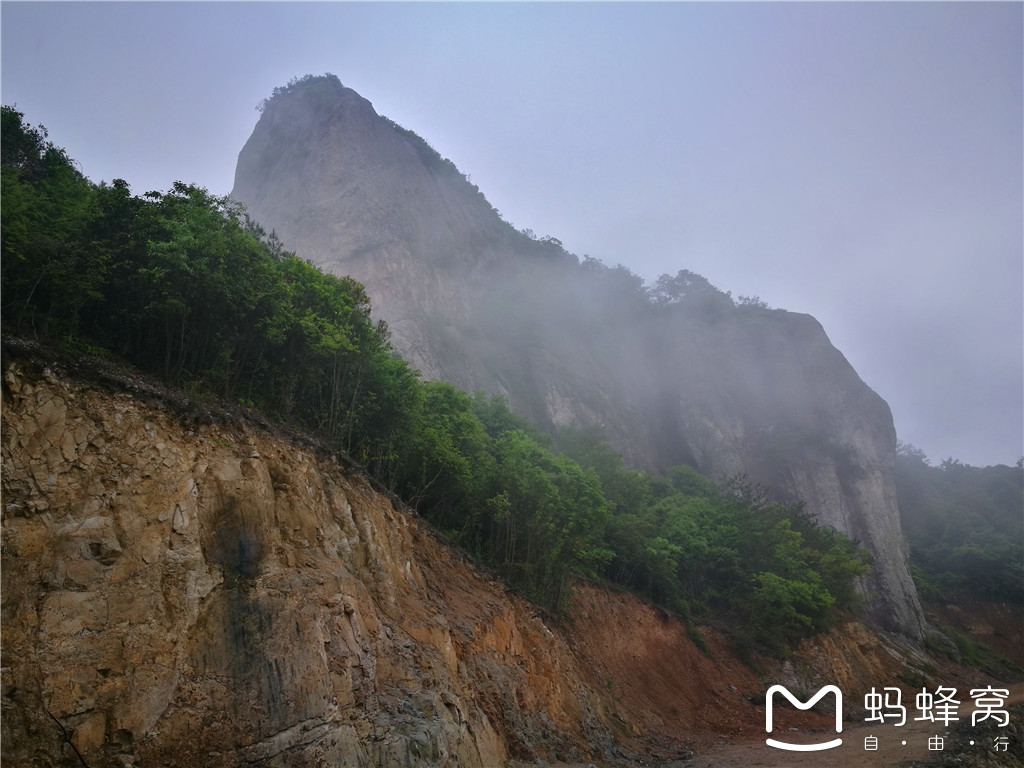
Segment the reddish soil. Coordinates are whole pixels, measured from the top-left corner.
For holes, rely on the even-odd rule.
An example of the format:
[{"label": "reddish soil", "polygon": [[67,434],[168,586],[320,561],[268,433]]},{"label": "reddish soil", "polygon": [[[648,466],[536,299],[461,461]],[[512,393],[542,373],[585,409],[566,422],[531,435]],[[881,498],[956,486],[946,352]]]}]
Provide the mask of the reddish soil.
[{"label": "reddish soil", "polygon": [[[673,757],[715,739],[720,734],[735,737],[755,734],[758,718],[763,730],[763,717],[748,699],[764,689],[756,673],[741,660],[733,644],[714,630],[701,629],[709,653],[702,652],[690,636],[686,626],[660,610],[629,595],[584,585],[577,587],[569,630],[577,655],[591,671],[593,684],[609,690],[614,708],[611,719],[621,724],[618,736],[627,743],[634,742],[641,753],[646,745],[660,748],[664,757]],[[623,634],[622,627],[630,627],[628,634]]]},{"label": "reddish soil", "polygon": [[[767,768],[817,768],[826,764],[831,768],[875,768],[887,766],[898,766],[910,760],[922,760],[936,753],[929,748],[929,741],[934,737],[950,738],[944,725],[927,722],[915,722],[910,712],[905,726],[869,724],[860,723],[844,730],[842,747],[820,752],[786,752],[769,747],[761,740],[737,740],[719,745],[695,758],[690,764],[695,768],[735,768],[751,766],[763,766]],[[1006,702],[1007,706],[1024,700],[1024,683],[1010,686],[1011,696]],[[788,739],[799,744],[825,740],[831,734],[824,734],[814,738],[810,736]],[[971,701],[964,696],[965,701],[959,714],[966,721],[974,709],[966,704]],[[865,739],[871,735],[878,739],[878,750],[865,749]],[[980,753],[987,750],[992,746],[980,741],[975,745]],[[953,744],[943,741],[943,748],[952,748]]]},{"label": "reddish soil", "polygon": [[982,643],[1019,666],[1024,667],[1024,618],[1021,607],[1008,604],[974,602],[962,605],[927,604],[924,609],[934,623],[950,627],[975,641]]},{"label": "reddish soil", "polygon": [[[1008,704],[1024,699],[1024,684],[1010,685],[943,659],[915,657],[915,663],[928,669],[924,680],[916,679],[897,650],[854,621],[797,650],[790,662],[760,658],[745,662],[729,639],[709,628],[700,628],[709,653],[701,652],[682,623],[628,595],[581,584],[577,589],[568,631],[576,653],[591,670],[594,684],[608,687],[614,702],[611,720],[621,723],[619,736],[632,765],[661,765],[682,768],[812,767],[851,768],[893,766],[930,757],[929,737],[945,735],[945,726],[916,720],[915,696],[924,684],[930,692],[940,685],[959,689],[960,718],[967,719],[971,710],[970,689],[992,684],[1013,691]],[[802,679],[834,680],[844,693],[844,745],[824,752],[790,752],[766,746],[764,690],[776,682],[787,684],[796,667]],[[816,710],[800,711],[776,700],[773,735],[779,740],[800,743],[822,742],[836,737],[834,718]],[[863,695],[868,689],[901,686],[908,716],[904,727],[864,723]],[[998,607],[974,606],[959,613],[977,640],[1013,636],[1014,616]],[[1008,657],[1024,655],[1024,647],[1000,649]],[[877,737],[878,750],[865,750],[865,737]],[[633,628],[624,638],[621,626]]]}]

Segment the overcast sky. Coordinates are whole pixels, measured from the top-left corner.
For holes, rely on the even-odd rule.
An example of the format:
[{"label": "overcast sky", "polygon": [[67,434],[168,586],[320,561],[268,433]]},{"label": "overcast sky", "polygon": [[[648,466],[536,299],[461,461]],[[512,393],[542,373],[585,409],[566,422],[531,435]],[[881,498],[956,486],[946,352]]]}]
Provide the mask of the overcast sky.
[{"label": "overcast sky", "polygon": [[1022,3],[389,4],[373,3],[4,3],[0,4],[2,100],[44,126],[93,181],[125,178],[136,193],[167,188],[178,178],[224,195],[231,190],[236,157],[257,121],[256,103],[295,76],[331,72],[372,102],[378,112],[419,133],[470,177],[511,224],[561,239],[569,251],[627,267],[648,280],[686,267],[736,295],[758,295],[772,306],[813,314],[862,376],[892,407],[899,436],[923,449],[934,462],[952,456],[971,464],[1012,463],[1024,452],[1024,199]]}]

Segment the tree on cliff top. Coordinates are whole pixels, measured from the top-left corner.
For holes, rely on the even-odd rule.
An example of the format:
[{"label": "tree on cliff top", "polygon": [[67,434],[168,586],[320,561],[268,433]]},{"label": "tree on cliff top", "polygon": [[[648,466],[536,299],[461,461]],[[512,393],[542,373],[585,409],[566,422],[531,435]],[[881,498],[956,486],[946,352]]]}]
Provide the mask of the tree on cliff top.
[{"label": "tree on cliff top", "polygon": [[331,73],[326,73],[322,75],[308,74],[304,76],[291,78],[285,86],[278,86],[273,89],[271,96],[263,99],[256,106],[257,111],[262,112],[277,98],[283,95],[296,92],[300,90],[315,95],[319,93],[325,95],[343,88],[343,84],[337,76]]}]

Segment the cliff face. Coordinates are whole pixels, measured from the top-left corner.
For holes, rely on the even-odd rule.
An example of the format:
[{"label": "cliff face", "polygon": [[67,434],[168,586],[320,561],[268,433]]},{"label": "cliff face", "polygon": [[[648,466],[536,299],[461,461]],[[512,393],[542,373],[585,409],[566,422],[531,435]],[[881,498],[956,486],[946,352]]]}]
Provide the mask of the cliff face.
[{"label": "cliff face", "polygon": [[[282,109],[276,99],[262,112],[261,129],[252,135],[242,153],[249,159],[237,166],[233,198],[245,203],[251,215],[284,239],[287,247],[332,273],[365,275],[375,286],[373,298],[376,315],[387,319],[403,357],[429,377],[441,378],[452,364],[440,359],[440,345],[432,328],[421,328],[424,305],[444,306],[438,321],[449,326],[467,323],[474,289],[491,274],[491,269],[511,255],[503,240],[511,231],[476,189],[426,146],[376,114],[368,100],[332,81],[316,81],[286,95],[290,107]],[[457,281],[446,279],[455,272],[463,276]]]},{"label": "cliff face", "polygon": [[588,692],[563,638],[554,635],[525,603],[506,596],[500,585],[479,575],[371,488],[312,451],[239,429],[189,428],[127,396],[108,396],[56,380],[24,381],[16,367],[8,370],[3,439],[5,521],[3,535],[4,759],[16,764],[60,764],[67,751],[50,716],[62,724],[90,765],[233,766],[250,763],[284,765],[498,766],[512,756],[533,757],[535,744],[570,756],[612,745],[599,697]]},{"label": "cliff face", "polygon": [[293,251],[331,272],[351,275],[366,286],[377,316],[388,321],[396,350],[427,377],[447,380],[465,389],[506,394],[514,408],[543,427],[602,424],[613,445],[635,466],[657,471],[683,461],[714,477],[743,473],[782,500],[804,500],[812,514],[861,541],[875,557],[875,568],[865,589],[876,622],[913,637],[922,636],[922,614],[906,562],[907,552],[900,529],[894,482],[895,433],[887,404],[864,384],[813,318],[788,312],[736,307],[721,294],[711,302],[655,305],[633,298],[620,273],[580,264],[555,243],[532,240],[504,223],[474,186],[419,139],[377,115],[367,100],[328,77],[298,85],[271,99],[239,157],[233,196]]},{"label": "cliff face", "polygon": [[906,563],[909,555],[900,526],[894,478],[896,435],[888,405],[861,380],[812,317],[788,312],[737,312],[703,326],[698,334],[680,335],[665,356],[665,380],[671,383],[664,396],[673,415],[672,431],[681,436],[678,460],[686,460],[713,476],[748,475],[772,489],[775,496],[789,502],[802,501],[822,521],[850,535],[872,553],[875,559],[865,585],[876,622],[917,637],[921,626],[921,611]]},{"label": "cliff face", "polygon": [[[3,471],[2,758],[13,765],[79,765],[71,744],[92,768],[139,766],[429,766],[493,768],[517,760],[675,759],[722,735],[763,739],[764,713],[747,702],[766,686],[715,631],[704,629],[711,657],[698,651],[685,626],[631,597],[590,586],[578,586],[568,620],[551,622],[440,543],[422,524],[323,453],[242,425],[202,425],[162,407],[142,383],[130,382],[131,392],[85,384],[9,360],[4,377],[2,448]],[[810,688],[837,681],[849,695],[891,679],[903,661],[859,625],[848,625],[797,653],[795,667],[762,660],[760,672],[770,679]]]}]

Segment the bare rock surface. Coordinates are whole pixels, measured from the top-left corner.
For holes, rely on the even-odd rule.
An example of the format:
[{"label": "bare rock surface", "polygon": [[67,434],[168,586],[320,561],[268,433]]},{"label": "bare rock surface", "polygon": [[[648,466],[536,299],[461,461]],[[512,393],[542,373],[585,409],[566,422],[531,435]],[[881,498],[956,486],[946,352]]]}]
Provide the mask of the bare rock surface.
[{"label": "bare rock surface", "polygon": [[[239,428],[186,427],[126,395],[109,396],[60,381],[25,382],[14,367],[8,370],[3,429],[3,757],[13,765],[64,765],[71,754],[53,720],[59,721],[90,766],[389,765],[497,766],[505,763],[511,750],[532,759],[534,744],[559,743],[569,756],[592,748],[581,740],[582,729],[604,730],[565,645],[524,602],[506,596],[503,588],[465,564],[362,480],[311,451]],[[530,706],[511,710],[503,700],[527,692]]]}]

